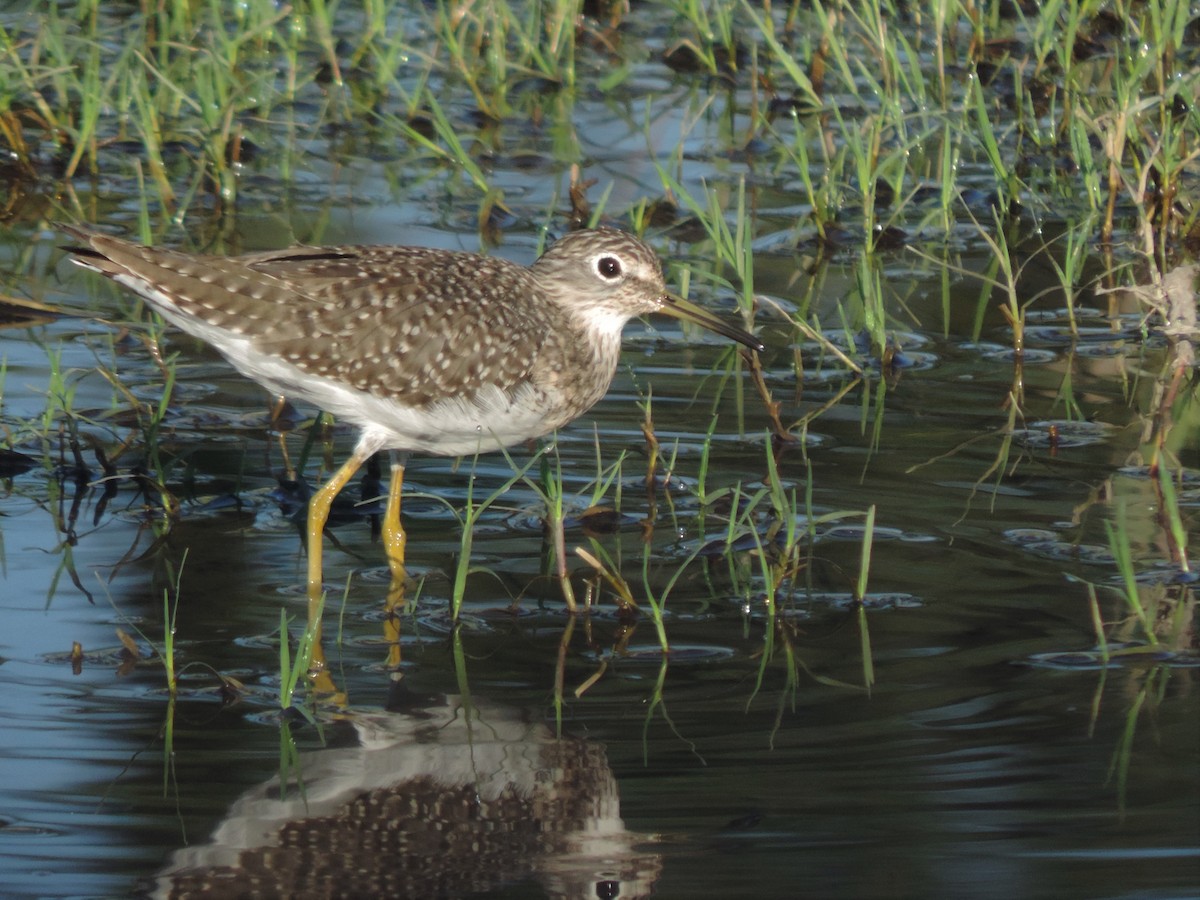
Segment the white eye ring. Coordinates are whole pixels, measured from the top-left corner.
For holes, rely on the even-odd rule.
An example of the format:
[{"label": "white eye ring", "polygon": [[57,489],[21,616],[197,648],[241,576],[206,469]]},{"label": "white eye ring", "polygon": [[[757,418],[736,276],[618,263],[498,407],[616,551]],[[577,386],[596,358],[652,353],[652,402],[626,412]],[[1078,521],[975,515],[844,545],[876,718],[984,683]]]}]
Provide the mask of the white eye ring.
[{"label": "white eye ring", "polygon": [[612,283],[619,281],[624,277],[625,269],[623,264],[619,257],[610,253],[605,253],[593,258],[593,269],[602,280]]}]

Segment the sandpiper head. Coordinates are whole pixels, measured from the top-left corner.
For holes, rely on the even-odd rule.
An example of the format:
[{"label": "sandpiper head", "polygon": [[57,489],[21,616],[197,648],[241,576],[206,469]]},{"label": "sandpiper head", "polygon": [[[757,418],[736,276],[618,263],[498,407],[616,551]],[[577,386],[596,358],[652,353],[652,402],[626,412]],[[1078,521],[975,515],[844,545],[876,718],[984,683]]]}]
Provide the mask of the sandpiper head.
[{"label": "sandpiper head", "polygon": [[532,266],[532,273],[549,293],[597,325],[603,320],[617,331],[632,317],[652,313],[660,313],[695,323],[756,350],[763,350],[763,345],[754,335],[728,324],[711,313],[668,291],[664,282],[660,260],[655,252],[634,236],[614,228],[597,228],[568,233],[549,248]]},{"label": "sandpiper head", "polygon": [[662,304],[666,289],[658,256],[634,235],[612,228],[598,228],[569,233],[554,243],[532,266],[533,274],[546,289],[575,309],[592,309],[627,318],[656,311]]}]

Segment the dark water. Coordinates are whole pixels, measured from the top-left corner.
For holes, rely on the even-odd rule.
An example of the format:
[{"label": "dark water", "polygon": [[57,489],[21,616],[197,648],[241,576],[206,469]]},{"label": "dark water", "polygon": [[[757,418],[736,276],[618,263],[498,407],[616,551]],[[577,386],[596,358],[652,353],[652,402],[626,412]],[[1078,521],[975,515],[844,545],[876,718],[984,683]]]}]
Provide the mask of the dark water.
[{"label": "dark water", "polygon": [[[168,332],[179,384],[158,444],[182,512],[171,526],[127,475],[147,454],[126,397],[95,371],[107,367],[140,400],[158,399],[162,373],[143,343],[120,332],[134,307],[127,298],[58,262],[54,238],[31,218],[3,235],[8,288],[108,319],[69,318],[2,331],[4,429],[35,465],[2,481],[0,538],[0,893],[11,897],[111,896],[214,887],[220,897],[258,877],[267,893],[520,896],[1191,897],[1200,893],[1200,701],[1191,587],[1156,583],[1176,575],[1145,446],[1168,350],[1139,333],[1137,305],[1081,313],[1088,340],[1064,338],[1061,295],[1048,295],[1021,374],[1023,420],[997,477],[1016,376],[1008,327],[974,281],[901,251],[876,255],[905,368],[856,386],[844,367],[764,309],[765,375],[787,425],[816,412],[801,443],[773,448],[769,418],[742,368],[732,371],[722,341],[665,324],[630,323],[623,366],[607,399],[556,438],[571,513],[591,506],[593,479],[625,457],[602,502],[620,509],[619,530],[597,536],[644,606],[631,631],[604,590],[595,614],[570,626],[548,566],[536,491],[519,484],[476,527],[461,629],[447,620],[471,472],[476,502],[512,476],[506,459],[414,460],[405,478],[409,565],[421,581],[404,624],[402,687],[386,669],[381,609],[387,573],[367,515],[350,516],[325,549],[327,651],[346,704],[293,731],[306,793],[280,807],[267,784],[280,770],[278,617],[286,609],[295,641],[304,615],[302,538],[277,501],[284,461],[267,425],[267,398],[192,339]],[[616,220],[643,197],[662,193],[651,160],[685,147],[685,184],[731,194],[744,176],[756,200],[756,290],[840,332],[839,303],[857,329],[855,247],[811,269],[791,173],[714,153],[729,139],[725,114],[695,85],[647,62],[616,95],[579,102],[571,112],[588,175],[613,188],[607,207]],[[395,183],[396,162],[363,143],[340,154],[301,153],[283,210],[267,159],[246,175],[228,249],[284,246],[290,241],[415,243],[475,250],[473,197],[440,208],[429,187]],[[1120,512],[1165,636],[1163,650],[1100,661],[1085,582],[1095,583],[1110,650],[1144,640],[1119,596],[1105,528]],[[493,175],[522,212],[498,252],[529,262],[538,222],[564,203],[565,179],[546,135],[510,140],[544,156],[548,175],[496,160]],[[773,621],[757,548],[781,519],[804,525],[820,516]],[[161,667],[148,656],[128,670],[115,629],[162,642],[164,593],[176,600],[181,696],[172,704]],[[1185,387],[1169,442],[1182,467],[1179,507],[1186,536],[1196,540],[1197,403]],[[70,454],[65,415],[43,424],[52,358],[66,377],[88,474],[78,481],[61,475]],[[652,393],[654,427],[673,476],[649,504],[640,403]],[[863,624],[854,601],[866,513],[877,510],[865,618],[875,684],[865,691]],[[985,270],[988,251],[966,227],[926,247],[967,270]],[[131,230],[136,218],[121,192],[89,184],[105,224]],[[654,234],[662,255],[704,272],[712,248]],[[780,514],[760,495],[772,450],[796,508]],[[673,652],[664,660],[645,593],[665,598],[664,628]],[[93,442],[116,460],[115,493],[105,498]],[[1031,299],[1049,283],[1047,265],[1036,261],[1022,290]],[[565,641],[561,730],[554,712],[556,665]],[[213,669],[244,684],[235,701],[223,696]],[[701,291],[701,300],[731,311],[729,291]],[[293,460],[305,454],[305,429],[286,438]],[[331,458],[344,460],[353,436],[337,432]],[[566,545],[592,547],[588,533],[572,523]],[[309,482],[320,478],[320,446],[306,459]],[[1056,223],[1023,220],[1015,232],[1029,235]],[[577,590],[590,571],[571,554]],[[731,487],[742,504],[730,526]]]},{"label": "dark water", "polygon": [[[1060,657],[1096,646],[1081,578],[1110,584],[1114,566],[1082,561],[1078,545],[1103,544],[1101,494],[1123,500],[1142,565],[1164,559],[1150,479],[1125,465],[1138,443],[1137,424],[1111,363],[1076,376],[1075,390],[1104,423],[1079,447],[1033,448],[994,492],[971,493],[995,453],[1012,363],[987,359],[960,336],[923,335],[932,363],[889,387],[879,447],[871,451],[856,395],[812,425],[809,450],[782,453],[780,478],[802,488],[811,471],[814,513],[878,507],[867,616],[876,683],[870,694],[808,676],[862,685],[862,642],[851,598],[861,544],[861,517],[822,529],[792,601],[785,631],[768,626],[756,560],[746,551],[686,562],[698,542],[721,536],[729,518],[715,502],[701,523],[694,486],[711,404],[720,408],[706,487],[759,483],[767,467],[762,410],[748,397],[740,436],[732,385],[700,380],[721,348],[664,331],[665,347],[647,343],[638,324],[627,359],[639,385],[652,385],[658,437],[674,451],[679,484],[660,496],[649,552],[637,521],[647,513],[634,381],[626,371],[603,405],[559,436],[569,490],[582,490],[595,472],[593,434],[607,464],[624,450],[621,532],[598,538],[639,592],[644,552],[656,592],[684,567],[666,600],[665,627],[672,646],[659,706],[652,701],[664,665],[648,615],[626,636],[607,597],[591,622],[576,624],[566,655],[563,745],[552,741],[555,663],[566,626],[557,587],[546,575],[533,491],[514,489],[476,531],[467,599],[459,665],[445,614],[461,532],[446,508],[418,494],[442,495],[461,510],[471,464],[418,459],[409,470],[410,564],[425,580],[404,628],[405,696],[389,683],[381,640],[382,554],[364,517],[336,529],[341,548],[326,550],[327,582],[337,591],[353,573],[348,603],[326,612],[333,672],[349,697],[345,712],[326,718],[326,742],[344,748],[388,706],[406,708],[384,726],[380,764],[344,763],[350,772],[467,772],[534,778],[482,749],[491,741],[541,775],[540,788],[562,787],[562,763],[527,757],[569,747],[613,802],[583,830],[618,834],[580,851],[555,824],[549,846],[500,842],[476,881],[446,882],[416,871],[379,883],[401,893],[499,891],[509,896],[574,894],[605,878],[623,883],[622,895],[727,896],[735,893],[864,896],[1189,896],[1200,881],[1196,667],[1193,655],[1123,661],[1105,670],[1092,658]],[[99,488],[60,484],[41,467],[9,480],[3,508],[3,872],[11,896],[120,895],[148,882],[184,846],[188,866],[227,865],[235,856],[203,853],[217,823],[236,817],[238,798],[279,771],[277,634],[280,606],[302,621],[303,554],[298,533],[269,496],[283,464],[263,431],[261,399],[187,339],[170,338],[180,353],[183,396],[162,446],[180,465],[171,483],[186,497],[180,521],[156,543],[153,511],[126,480],[101,512]],[[101,328],[70,320],[6,336],[8,416],[38,408],[46,346],[63,346],[63,365],[80,373],[75,409],[102,414],[107,386],[89,370],[106,350]],[[161,639],[163,591],[174,593],[167,563],[181,567],[177,633],[185,692],[171,710],[161,669],[148,661],[122,676],[115,627]],[[317,860],[294,876],[312,889],[350,838],[329,821],[316,829]],[[1050,415],[1064,360],[1026,369],[1026,393]],[[477,491],[501,484],[511,470],[501,456],[478,460]],[[134,383],[155,379],[148,357],[133,347],[117,363]],[[769,326],[767,364],[781,382],[791,351]],[[244,696],[224,706],[208,666],[245,682]],[[331,753],[311,727],[295,733],[304,756]],[[784,632],[802,665],[795,690],[788,688]],[[75,499],[80,507],[69,554],[59,525]],[[1106,623],[1125,616],[1111,589],[1099,592]],[[76,675],[66,654],[75,640],[88,654]],[[162,728],[173,715],[173,756],[164,760]],[[580,699],[570,694],[604,663],[608,668]],[[387,866],[399,851],[382,847],[366,856]],[[322,794],[321,765],[314,761],[310,798]],[[766,636],[775,633],[774,657],[760,667]],[[64,573],[68,559],[94,603]],[[587,541],[578,527],[568,533],[568,548]],[[351,780],[351,797],[374,786]],[[476,712],[461,707],[464,684]]]}]

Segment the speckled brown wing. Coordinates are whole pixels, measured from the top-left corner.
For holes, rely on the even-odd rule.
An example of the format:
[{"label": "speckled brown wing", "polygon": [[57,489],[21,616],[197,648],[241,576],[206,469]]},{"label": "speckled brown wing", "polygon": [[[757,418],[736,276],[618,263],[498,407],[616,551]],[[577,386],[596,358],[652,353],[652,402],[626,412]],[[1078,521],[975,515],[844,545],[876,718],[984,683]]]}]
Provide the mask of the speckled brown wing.
[{"label": "speckled brown wing", "polygon": [[61,229],[82,242],[72,250],[80,263],[134,290],[180,327],[222,348],[221,332],[244,337],[265,356],[278,356],[305,371],[416,407],[449,397],[471,395],[486,383],[511,393],[529,377],[547,331],[563,325],[549,320],[558,307],[539,305],[539,287],[528,269],[502,259],[488,259],[465,253],[409,247],[295,248],[236,257],[198,256],[145,246],[71,225]]},{"label": "speckled brown wing", "polygon": [[[502,259],[486,259],[470,254],[406,247],[350,247],[301,249],[241,258],[248,268],[285,284],[295,306],[283,315],[289,322],[276,334],[270,329],[253,336],[256,345],[312,374],[335,379],[357,389],[419,407],[450,397],[470,397],[489,384],[511,393],[530,377],[536,352],[548,327],[545,305],[539,305],[539,287],[527,269]],[[298,330],[291,325],[297,313],[304,319]]]},{"label": "speckled brown wing", "polygon": [[245,257],[197,256],[162,248],[145,246],[75,226],[59,225],[60,230],[80,240],[82,245],[67,248],[81,265],[105,275],[137,293],[191,334],[203,331],[205,340],[212,340],[214,331],[258,339],[269,336],[282,341],[304,336],[315,302],[280,280],[248,267]]}]

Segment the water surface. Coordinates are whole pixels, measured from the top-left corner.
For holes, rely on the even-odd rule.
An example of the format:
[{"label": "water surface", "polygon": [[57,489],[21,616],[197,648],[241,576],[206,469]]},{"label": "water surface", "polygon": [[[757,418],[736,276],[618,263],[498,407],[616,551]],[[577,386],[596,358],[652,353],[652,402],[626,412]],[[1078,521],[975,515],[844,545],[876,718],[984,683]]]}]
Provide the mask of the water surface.
[{"label": "water surface", "polygon": [[[273,806],[269,781],[280,773],[279,610],[288,612],[295,641],[304,615],[304,553],[265,396],[195,340],[167,330],[178,386],[156,445],[181,512],[168,529],[160,505],[128,476],[149,454],[124,389],[145,402],[159,398],[163,372],[147,347],[135,302],[65,264],[36,216],[12,226],[0,250],[22,291],[88,314],[3,330],[3,422],[33,466],[4,479],[0,510],[0,880],[5,896],[115,896],[213,885],[219,897],[253,873],[289,896],[323,895],[352,869],[378,892],[413,895],[690,897],[1188,897],[1200,890],[1200,719],[1194,639],[1102,663],[1085,582],[1094,583],[1111,650],[1143,640],[1119,596],[1105,525],[1123,514],[1138,570],[1159,581],[1160,614],[1194,616],[1194,598],[1172,561],[1145,444],[1168,348],[1140,330],[1136,303],[1081,310],[1082,339],[1068,336],[1060,295],[1047,293],[1030,308],[1046,313],[1018,370],[1009,327],[965,271],[985,271],[991,251],[968,227],[926,237],[955,275],[902,249],[875,254],[904,366],[861,382],[769,307],[818,316],[832,339],[849,348],[861,247],[848,246],[814,266],[794,170],[727,152],[748,87],[719,89],[671,71],[652,53],[610,94],[579,93],[567,111],[588,176],[599,179],[612,221],[662,188],[653,165],[683,146],[683,182],[699,196],[712,185],[729,201],[744,178],[753,199],[763,372],[786,425],[819,411],[790,447],[772,444],[769,418],[745,371],[719,339],[663,322],[629,324],[622,367],[606,400],[555,437],[571,515],[589,507],[597,472],[622,462],[602,504],[620,509],[616,529],[593,537],[618,564],[643,609],[631,623],[602,588],[595,614],[569,627],[541,528],[541,498],[526,484],[511,489],[476,526],[461,628],[447,619],[466,508],[512,477],[510,461],[414,459],[405,477],[409,565],[420,582],[404,620],[402,686],[387,671],[381,610],[387,574],[368,514],[347,516],[326,548],[328,655],[346,705],[322,714],[323,731],[293,722],[307,798]],[[237,212],[160,239],[232,252],[304,242],[410,243],[477,250],[476,203],[440,165],[422,169],[364,129],[290,149],[288,181],[264,153],[242,171]],[[543,222],[564,205],[567,177],[554,132],[523,128],[515,112],[488,170],[517,210],[495,252],[529,263]],[[779,524],[843,511],[816,526],[771,618],[759,552]],[[117,168],[113,184],[79,181],[105,227],[135,229],[134,176]],[[1183,528],[1195,537],[1195,404],[1185,399],[1175,421]],[[680,229],[649,232],[672,272],[709,272],[713,249]],[[178,605],[175,638],[184,679],[174,704],[146,639],[162,642],[164,594]],[[854,600],[867,508],[877,523],[864,607],[875,683],[865,690],[862,618]],[[728,529],[734,487],[743,509],[765,484],[770,452],[796,508],[774,511],[767,499]],[[653,425],[672,476],[648,498],[642,403],[652,398]],[[311,484],[327,474],[321,445],[307,453],[304,407],[285,443]],[[74,393],[48,427],[26,427],[47,409],[53,360]],[[697,297],[734,317],[733,291],[701,285]],[[115,493],[105,498],[94,444],[116,463]],[[646,599],[664,595],[665,661]],[[1040,263],[1021,286],[1031,299],[1054,281]],[[136,637],[144,659],[128,667],[115,629]],[[69,472],[73,420],[88,473]],[[554,710],[556,667],[565,640],[561,724]],[[572,520],[566,546],[592,548],[592,536]],[[354,435],[335,430],[328,454],[337,464]],[[1024,416],[1009,424],[1010,393],[1019,382]],[[223,693],[213,670],[242,682],[236,699]],[[1018,222],[1017,234],[1055,228],[1046,219]],[[577,591],[591,573],[572,553]],[[261,852],[288,839],[310,851]],[[466,124],[471,106],[461,97],[449,107]]]}]

